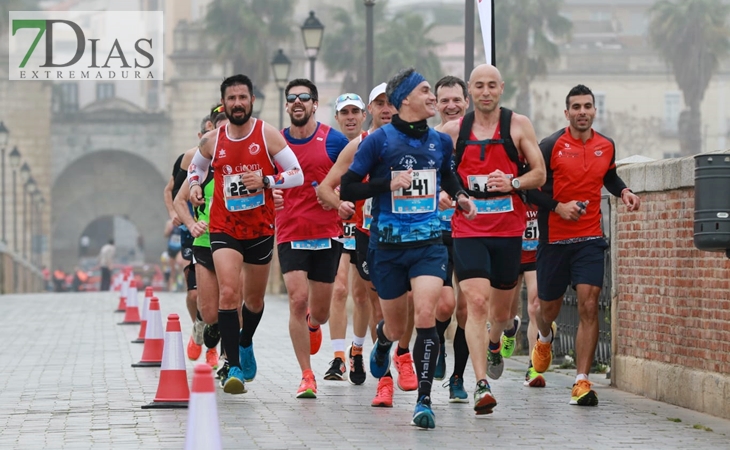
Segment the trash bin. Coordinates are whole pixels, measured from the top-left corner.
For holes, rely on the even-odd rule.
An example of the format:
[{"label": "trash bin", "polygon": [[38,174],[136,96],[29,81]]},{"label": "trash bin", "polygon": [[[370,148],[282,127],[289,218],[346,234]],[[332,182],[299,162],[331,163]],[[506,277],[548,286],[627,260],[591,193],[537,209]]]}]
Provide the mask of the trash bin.
[{"label": "trash bin", "polygon": [[694,246],[700,250],[725,252],[730,256],[730,154],[726,153],[695,154],[695,202],[694,225]]}]

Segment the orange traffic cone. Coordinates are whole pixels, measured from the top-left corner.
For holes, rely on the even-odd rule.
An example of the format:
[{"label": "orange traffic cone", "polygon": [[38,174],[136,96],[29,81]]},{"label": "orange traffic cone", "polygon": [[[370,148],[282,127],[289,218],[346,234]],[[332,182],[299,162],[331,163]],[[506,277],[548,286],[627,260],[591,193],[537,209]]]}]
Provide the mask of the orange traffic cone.
[{"label": "orange traffic cone", "polygon": [[132,364],[132,367],[160,367],[161,365],[164,343],[160,310],[159,301],[156,297],[151,297],[147,320],[147,326],[143,351],[141,359],[138,363]]},{"label": "orange traffic cone", "polygon": [[187,379],[180,322],[178,314],[170,314],[167,321],[161,369],[157,392],[153,402],[143,406],[142,409],[157,408],[187,408],[190,395]]},{"label": "orange traffic cone", "polygon": [[125,273],[122,279],[120,289],[120,296],[118,306],[116,312],[126,312],[126,298],[128,294],[129,280],[128,275],[129,274]]},{"label": "orange traffic cone", "polygon": [[139,303],[138,305],[137,292],[136,282],[133,278],[130,281],[127,298],[125,316],[122,322],[118,323],[118,325],[136,325],[140,324]]},{"label": "orange traffic cone", "polygon": [[192,386],[192,392],[190,396],[185,446],[185,450],[194,450],[204,448],[210,450],[222,449],[214,383],[212,368],[204,363],[198,363],[195,368]]},{"label": "orange traffic cone", "polygon": [[130,342],[132,343],[144,343],[144,339],[146,330],[147,322],[147,314],[149,307],[149,301],[153,295],[153,288],[148,286],[145,290],[145,295],[142,308],[140,312],[141,324],[139,332],[137,339]]}]

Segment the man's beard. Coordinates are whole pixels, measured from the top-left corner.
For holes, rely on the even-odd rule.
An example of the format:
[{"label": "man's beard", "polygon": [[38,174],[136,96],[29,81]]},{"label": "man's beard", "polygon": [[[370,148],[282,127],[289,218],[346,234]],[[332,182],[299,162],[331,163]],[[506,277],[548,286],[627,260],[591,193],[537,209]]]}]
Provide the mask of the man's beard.
[{"label": "man's beard", "polygon": [[[235,124],[233,125],[239,126],[244,125],[250,118],[252,114],[252,110],[246,113],[244,108],[235,108],[229,113],[226,109],[225,114],[230,123]],[[245,112],[244,113],[243,117],[239,118],[234,117],[233,114],[239,111]]]},{"label": "man's beard", "polygon": [[302,127],[306,125],[310,119],[311,117],[311,113],[307,113],[305,109],[304,114],[304,116],[300,119],[296,119],[293,114],[294,113],[290,113],[290,116],[291,124],[298,127]]}]

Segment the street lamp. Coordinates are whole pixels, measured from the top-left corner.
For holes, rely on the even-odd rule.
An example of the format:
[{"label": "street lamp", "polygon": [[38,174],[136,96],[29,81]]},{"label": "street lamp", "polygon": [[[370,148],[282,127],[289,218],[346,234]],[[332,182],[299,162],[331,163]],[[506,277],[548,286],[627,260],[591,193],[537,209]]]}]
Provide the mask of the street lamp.
[{"label": "street lamp", "polygon": [[376,0],[363,0],[366,8],[366,79],[367,89],[366,93],[368,93],[374,88],[374,33],[373,29],[374,15],[373,11]]},{"label": "street lamp", "polygon": [[36,228],[37,240],[36,244],[37,248],[36,264],[39,268],[42,266],[43,246],[43,232],[44,228],[43,223],[43,208],[45,204],[45,200],[39,189],[36,192],[37,204],[36,202],[37,210],[37,214],[36,219],[38,223]]},{"label": "street lamp", "polygon": [[0,158],[1,162],[0,175],[0,183],[2,187],[1,219],[2,221],[2,242],[7,244],[6,231],[6,204],[5,195],[6,191],[5,186],[5,152],[9,136],[9,132],[2,121],[0,121]]},{"label": "street lamp", "polygon": [[28,248],[28,228],[29,224],[28,205],[28,196],[34,194],[37,185],[34,179],[30,174],[30,169],[28,168],[29,177],[24,184],[23,197],[23,215],[22,250],[23,257],[26,261],[29,259]]},{"label": "street lamp", "polygon": [[255,96],[255,100],[252,107],[252,113],[254,117],[258,118],[263,108],[265,97],[264,93],[255,86],[253,86],[253,95]]},{"label": "street lamp", "polygon": [[275,81],[280,93],[279,120],[279,129],[283,129],[284,96],[284,91],[288,81],[291,62],[288,57],[284,54],[282,49],[279,48],[271,63]]},{"label": "street lamp", "polygon": [[315,17],[314,11],[310,11],[309,16],[305,21],[301,28],[305,49],[307,55],[310,61],[310,79],[314,84],[315,65],[315,61],[319,50],[321,46],[324,29],[324,25]]},{"label": "street lamp", "polygon": [[17,240],[17,185],[16,176],[20,163],[21,155],[16,145],[9,155],[9,161],[11,166],[12,172],[13,200],[13,238],[14,244],[13,248],[16,253],[18,249]]}]

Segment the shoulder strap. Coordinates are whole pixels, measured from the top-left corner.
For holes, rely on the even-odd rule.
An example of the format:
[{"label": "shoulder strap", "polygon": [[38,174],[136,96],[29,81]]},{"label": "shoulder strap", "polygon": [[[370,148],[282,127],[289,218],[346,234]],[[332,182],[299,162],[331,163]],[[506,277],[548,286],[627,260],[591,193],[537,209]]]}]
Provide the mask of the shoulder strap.
[{"label": "shoulder strap", "polygon": [[518,151],[511,137],[511,120],[513,112],[509,108],[502,107],[500,115],[500,131],[503,141],[503,146],[510,159],[519,166],[520,164]]},{"label": "shoulder strap", "polygon": [[469,139],[474,121],[474,112],[473,111],[466,113],[461,122],[458,136],[455,148],[454,165],[455,173],[462,159],[466,144]]}]

